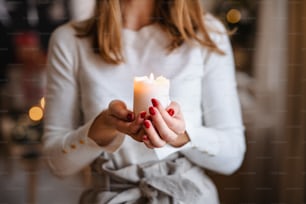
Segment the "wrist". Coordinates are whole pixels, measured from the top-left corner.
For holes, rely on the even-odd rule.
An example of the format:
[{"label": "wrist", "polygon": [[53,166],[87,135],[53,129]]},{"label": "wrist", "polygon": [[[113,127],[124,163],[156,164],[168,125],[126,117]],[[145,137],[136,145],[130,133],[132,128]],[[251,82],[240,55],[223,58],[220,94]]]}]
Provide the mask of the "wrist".
[{"label": "wrist", "polygon": [[98,144],[98,145],[103,146],[104,146],[112,142],[118,134],[118,132],[112,125],[108,123],[107,116],[107,110],[106,110],[104,111],[103,111],[96,117],[89,130],[88,137],[90,138]]},{"label": "wrist", "polygon": [[169,144],[174,147],[180,147],[186,144],[190,141],[190,139],[186,131],[183,133],[178,135],[177,139],[174,141],[170,143]]}]

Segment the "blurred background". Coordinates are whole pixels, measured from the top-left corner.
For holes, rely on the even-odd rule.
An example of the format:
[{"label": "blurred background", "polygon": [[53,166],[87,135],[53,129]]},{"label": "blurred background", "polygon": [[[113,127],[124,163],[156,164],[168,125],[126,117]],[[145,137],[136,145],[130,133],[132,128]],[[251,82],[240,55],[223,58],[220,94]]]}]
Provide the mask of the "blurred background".
[{"label": "blurred background", "polygon": [[[231,37],[235,57],[239,94],[242,105],[247,141],[247,153],[242,167],[234,175],[226,176],[208,172],[217,185],[222,203],[286,203],[299,204],[306,203],[305,151],[306,139],[306,0],[203,0],[206,9],[217,17],[231,30],[236,31]],[[25,203],[33,204],[38,203],[77,203],[80,193],[91,184],[87,169],[77,175],[62,179],[53,176],[46,165],[41,143],[44,108],[45,62],[50,33],[58,26],[70,20],[81,20],[90,17],[95,0],[0,0],[0,187],[0,203],[14,204]]]}]

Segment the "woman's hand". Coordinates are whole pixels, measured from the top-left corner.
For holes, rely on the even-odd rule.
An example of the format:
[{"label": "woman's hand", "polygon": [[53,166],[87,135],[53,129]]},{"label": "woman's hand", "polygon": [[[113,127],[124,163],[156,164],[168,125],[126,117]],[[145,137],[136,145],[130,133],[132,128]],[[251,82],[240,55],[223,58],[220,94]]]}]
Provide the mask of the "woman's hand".
[{"label": "woman's hand", "polygon": [[144,131],[142,127],[143,122],[146,114],[146,112],[142,112],[135,117],[134,113],[132,111],[128,110],[125,103],[119,100],[114,100],[110,102],[108,109],[104,110],[95,120],[89,131],[89,137],[91,138],[100,145],[104,146],[108,144],[119,134],[116,133],[120,132],[129,135],[134,139],[140,142],[142,142]]},{"label": "woman's hand", "polygon": [[145,136],[143,137],[143,141],[148,148],[163,147],[167,143],[173,146],[178,147],[182,146],[190,140],[185,130],[185,123],[180,107],[176,102],[172,102],[166,109],[160,104],[158,100],[152,98],[152,104],[154,105],[149,108],[150,117],[150,121],[149,119],[144,120],[143,124],[145,132]]}]

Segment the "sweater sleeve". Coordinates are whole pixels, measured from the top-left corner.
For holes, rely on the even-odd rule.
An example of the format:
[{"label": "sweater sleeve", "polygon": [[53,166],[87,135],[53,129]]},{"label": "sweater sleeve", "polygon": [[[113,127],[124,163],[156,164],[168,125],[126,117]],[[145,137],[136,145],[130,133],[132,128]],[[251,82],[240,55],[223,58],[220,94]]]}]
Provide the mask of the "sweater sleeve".
[{"label": "sweater sleeve", "polygon": [[43,140],[45,153],[50,167],[54,174],[60,176],[69,175],[77,172],[89,164],[104,151],[113,152],[121,142],[114,141],[115,146],[111,144],[106,147],[101,147],[88,137],[88,132],[94,118],[80,126],[81,117],[80,100],[77,76],[77,49],[76,38],[72,26],[68,24],[57,29],[52,35],[50,42],[48,56],[46,103]]},{"label": "sweater sleeve", "polygon": [[192,117],[192,113],[186,113],[186,130],[191,141],[178,149],[167,144],[164,148],[155,149],[156,154],[160,160],[175,152],[179,151],[195,163],[201,167],[225,174],[230,174],[240,167],[244,157],[245,149],[244,127],[242,122],[241,109],[236,84],[235,73],[235,69],[232,50],[230,42],[224,26],[218,21],[210,16],[207,16],[206,22],[208,28],[215,31],[211,36],[216,44],[226,55],[222,55],[215,52],[207,52],[204,57],[204,74],[202,80],[201,89],[202,123],[195,123]]},{"label": "sweater sleeve", "polygon": [[202,126],[197,126],[187,122],[187,129],[191,142],[192,147],[181,152],[194,162],[203,167],[224,174],[230,174],[239,168],[243,160],[245,151],[245,145],[244,128],[242,120],[240,103],[237,91],[235,75],[235,67],[231,45],[225,29],[222,24],[214,19],[212,19],[217,26],[218,30],[222,30],[220,34],[216,34],[213,39],[221,50],[225,52],[225,55],[221,55],[215,52],[210,52],[205,60],[205,72],[202,81],[202,111],[203,122]]}]

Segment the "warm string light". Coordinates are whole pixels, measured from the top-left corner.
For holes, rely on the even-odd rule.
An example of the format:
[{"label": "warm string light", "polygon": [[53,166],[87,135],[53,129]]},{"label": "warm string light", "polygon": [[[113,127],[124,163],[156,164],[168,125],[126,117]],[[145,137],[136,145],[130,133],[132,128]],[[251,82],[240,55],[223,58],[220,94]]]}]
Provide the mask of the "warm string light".
[{"label": "warm string light", "polygon": [[41,107],[37,106],[32,106],[34,107],[31,107],[28,113],[29,117],[32,121],[40,121],[43,117],[43,111]]},{"label": "warm string light", "polygon": [[233,24],[238,23],[241,19],[241,12],[239,10],[235,9],[230,9],[232,10],[229,10],[226,16],[226,18],[228,22]]},{"label": "warm string light", "polygon": [[34,106],[29,109],[28,114],[29,118],[33,121],[35,122],[39,121],[43,119],[44,111],[43,111],[45,107],[45,99],[46,98],[42,97],[39,102],[39,106]]},{"label": "warm string light", "polygon": [[40,105],[43,110],[45,107],[45,98],[43,96],[40,100]]}]

